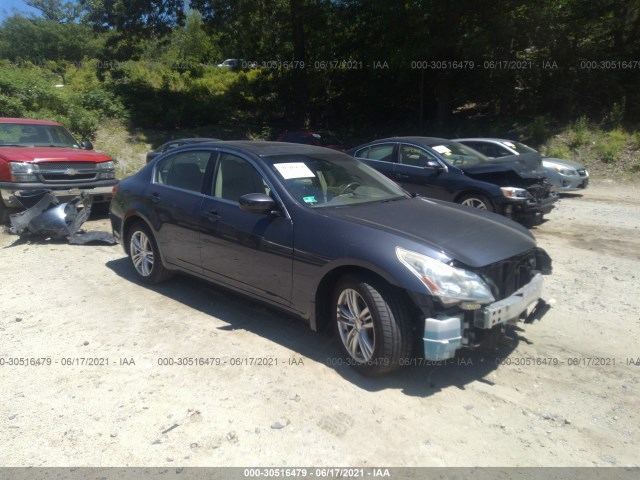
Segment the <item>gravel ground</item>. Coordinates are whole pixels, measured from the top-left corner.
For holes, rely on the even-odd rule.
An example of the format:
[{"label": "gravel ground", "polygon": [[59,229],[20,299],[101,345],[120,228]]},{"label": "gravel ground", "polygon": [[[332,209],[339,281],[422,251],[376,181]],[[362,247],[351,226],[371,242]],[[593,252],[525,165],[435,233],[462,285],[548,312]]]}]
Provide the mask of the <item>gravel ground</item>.
[{"label": "gravel ground", "polygon": [[[335,365],[338,351],[332,338],[311,332],[304,323],[194,279],[179,277],[152,289],[137,282],[120,246],[74,246],[52,241],[27,243],[0,232],[0,264],[2,268],[2,300],[0,310],[0,465],[13,466],[438,466],[639,466],[638,445],[640,438],[640,351],[637,340],[640,328],[640,187],[601,181],[579,195],[565,196],[547,222],[532,231],[554,260],[554,274],[547,278],[544,297],[554,306],[541,322],[523,326],[512,343],[495,352],[476,352],[448,365],[407,367],[380,379],[361,378],[347,366]],[[208,358],[210,365],[161,365],[168,359]],[[84,224],[87,230],[109,230],[108,220],[100,217]],[[250,365],[251,358],[267,358],[270,365]]]}]

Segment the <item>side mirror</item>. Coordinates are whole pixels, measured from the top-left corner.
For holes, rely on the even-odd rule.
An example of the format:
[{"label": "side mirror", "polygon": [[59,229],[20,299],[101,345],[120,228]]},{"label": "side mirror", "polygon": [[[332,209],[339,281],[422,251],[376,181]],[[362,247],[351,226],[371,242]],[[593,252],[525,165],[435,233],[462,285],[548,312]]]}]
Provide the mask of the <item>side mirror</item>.
[{"label": "side mirror", "polygon": [[271,213],[274,209],[276,205],[275,201],[269,196],[263,193],[251,193],[243,195],[239,199],[240,209],[247,212],[265,214]]},{"label": "side mirror", "polygon": [[435,160],[428,160],[424,168],[427,169],[431,169],[441,171],[445,170],[444,169],[440,163]]},{"label": "side mirror", "polygon": [[90,141],[86,140],[84,140],[80,142],[80,148],[84,150],[93,150],[93,145]]}]

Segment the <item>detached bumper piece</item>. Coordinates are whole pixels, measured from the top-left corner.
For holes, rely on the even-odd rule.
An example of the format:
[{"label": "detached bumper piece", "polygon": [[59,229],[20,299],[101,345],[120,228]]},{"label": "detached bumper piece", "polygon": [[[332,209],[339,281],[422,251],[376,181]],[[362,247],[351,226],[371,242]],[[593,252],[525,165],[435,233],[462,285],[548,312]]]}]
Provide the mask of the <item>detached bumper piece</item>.
[{"label": "detached bumper piece", "polygon": [[55,239],[61,239],[68,238],[72,244],[82,244],[97,241],[115,245],[115,240],[111,235],[100,232],[78,233],[81,227],[88,218],[91,211],[91,199],[88,195],[83,194],[65,203],[60,203],[57,197],[47,190],[43,190],[15,196],[27,210],[10,216],[11,232],[22,237],[37,236]]},{"label": "detached bumper piece", "polygon": [[[479,331],[486,332],[497,326],[522,320],[528,323],[540,318],[548,311],[549,307],[541,298],[543,282],[542,274],[538,273],[533,276],[530,282],[505,299],[493,303],[477,310],[464,312],[456,315],[446,316],[439,315],[435,318],[426,318],[423,337],[424,349],[424,355],[427,360],[439,361],[453,358],[457,350],[467,346],[471,346],[471,341]],[[533,309],[527,316],[527,309]]]}]

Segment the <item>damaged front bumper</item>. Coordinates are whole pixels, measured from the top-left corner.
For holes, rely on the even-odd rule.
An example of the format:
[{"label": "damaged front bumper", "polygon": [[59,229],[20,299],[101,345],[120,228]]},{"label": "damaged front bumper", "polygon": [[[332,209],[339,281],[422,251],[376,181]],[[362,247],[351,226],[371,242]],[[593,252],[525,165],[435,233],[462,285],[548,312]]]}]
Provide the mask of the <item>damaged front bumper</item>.
[{"label": "damaged front bumper", "polygon": [[39,235],[57,239],[71,237],[78,232],[81,226],[89,217],[91,210],[91,198],[86,195],[79,196],[66,203],[60,203],[57,197],[48,190],[27,195],[16,197],[27,210],[10,216],[11,227],[10,232],[22,236]]},{"label": "damaged front bumper", "polygon": [[464,347],[474,347],[474,341],[478,336],[477,331],[488,331],[499,325],[503,325],[523,320],[528,323],[538,316],[546,303],[541,299],[543,283],[543,276],[538,272],[528,283],[508,297],[504,299],[474,310],[468,310],[456,315],[439,315],[434,318],[425,318],[423,339],[424,345],[424,355],[427,360],[446,360],[455,356],[456,351]]}]

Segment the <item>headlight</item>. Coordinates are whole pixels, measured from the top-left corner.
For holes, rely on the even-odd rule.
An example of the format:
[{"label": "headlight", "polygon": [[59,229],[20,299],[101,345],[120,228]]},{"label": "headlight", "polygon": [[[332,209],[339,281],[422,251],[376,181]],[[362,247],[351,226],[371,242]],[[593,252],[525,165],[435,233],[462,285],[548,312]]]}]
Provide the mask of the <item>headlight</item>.
[{"label": "headlight", "polygon": [[525,199],[528,197],[528,193],[526,189],[519,188],[515,187],[501,187],[501,190],[504,196],[509,198],[516,199]]},{"label": "headlight", "polygon": [[95,166],[99,170],[97,177],[99,179],[115,179],[114,162],[112,161],[108,161],[106,162],[99,163]]},{"label": "headlight", "polygon": [[577,175],[577,173],[575,170],[563,168],[559,166],[551,166],[552,170],[564,175]]},{"label": "headlight", "polygon": [[405,266],[422,281],[432,295],[436,296],[446,305],[453,304],[464,301],[470,301],[482,303],[492,303],[495,299],[489,288],[478,274],[450,266],[433,258],[398,247],[396,247],[396,254],[401,263]]},{"label": "headlight", "polygon": [[35,164],[24,162],[9,162],[10,166],[11,174],[11,178],[12,182],[38,182],[38,176],[39,168],[37,164]]},{"label": "headlight", "polygon": [[563,175],[576,175],[579,173],[569,168],[565,168],[560,166],[561,165],[549,165],[550,168],[555,172],[557,172]]}]

